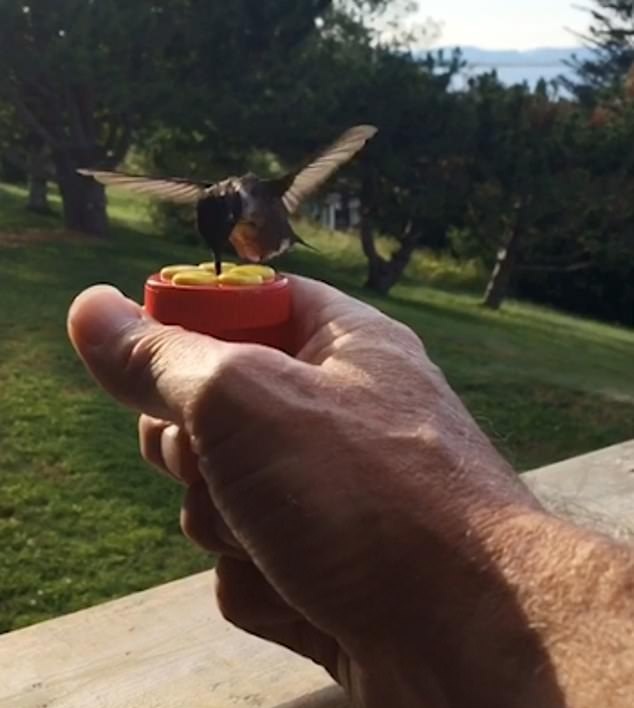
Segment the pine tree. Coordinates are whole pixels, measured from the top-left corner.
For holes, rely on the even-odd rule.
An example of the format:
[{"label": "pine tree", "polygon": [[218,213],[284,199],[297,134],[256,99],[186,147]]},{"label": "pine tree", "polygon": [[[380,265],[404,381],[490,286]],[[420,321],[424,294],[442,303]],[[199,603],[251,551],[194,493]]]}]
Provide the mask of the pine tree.
[{"label": "pine tree", "polygon": [[630,0],[594,0],[593,6],[588,10],[591,16],[591,24],[587,35],[583,37],[588,48],[592,50],[593,57],[583,60],[576,58],[569,64],[577,74],[576,79],[562,79],[562,84],[578,98],[582,103],[592,105],[619,92],[623,81],[634,62],[634,2]]}]

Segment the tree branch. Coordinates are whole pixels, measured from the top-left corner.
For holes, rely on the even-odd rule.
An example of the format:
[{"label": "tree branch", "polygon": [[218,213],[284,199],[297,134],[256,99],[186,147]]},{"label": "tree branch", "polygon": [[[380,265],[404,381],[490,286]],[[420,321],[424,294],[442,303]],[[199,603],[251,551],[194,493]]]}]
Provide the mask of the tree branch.
[{"label": "tree branch", "polygon": [[19,95],[19,91],[14,87],[10,87],[9,92],[9,100],[14,107],[16,111],[35,133],[39,135],[52,149],[56,149],[62,146],[62,142],[57,139],[53,134],[35,115],[28,107]]},{"label": "tree branch", "polygon": [[[32,165],[32,158],[26,148],[17,148],[13,146],[9,146],[2,149],[2,157],[21,171],[27,174],[33,172]],[[54,172],[47,165],[40,168],[41,176],[49,180],[55,180]]]},{"label": "tree branch", "polygon": [[584,270],[592,267],[594,263],[590,261],[574,263],[566,266],[548,265],[525,265],[517,266],[518,270],[532,272],[572,272]]},{"label": "tree branch", "polygon": [[69,125],[73,143],[77,144],[84,149],[89,146],[80,111],[73,91],[66,77],[63,81],[65,102],[68,114]]},{"label": "tree branch", "polygon": [[27,174],[29,167],[27,156],[22,151],[11,146],[10,147],[4,148],[2,152],[2,157],[21,171]]},{"label": "tree branch", "polygon": [[371,167],[366,157],[362,155],[361,162],[361,169],[362,173],[361,182],[360,200],[361,204],[361,217],[360,232],[362,248],[365,256],[372,265],[379,257],[377,253],[374,239],[374,235],[371,220],[371,210],[370,206],[373,192],[372,177]]},{"label": "tree branch", "polygon": [[394,283],[398,280],[406,268],[417,245],[419,237],[419,233],[415,228],[414,220],[410,218],[407,223],[402,233],[400,241],[401,245],[390,260],[390,265],[392,266],[394,275]]},{"label": "tree branch", "polygon": [[95,104],[93,87],[84,84],[79,87],[76,87],[74,91],[81,121],[88,142],[91,146],[98,142],[98,137],[95,125]]}]

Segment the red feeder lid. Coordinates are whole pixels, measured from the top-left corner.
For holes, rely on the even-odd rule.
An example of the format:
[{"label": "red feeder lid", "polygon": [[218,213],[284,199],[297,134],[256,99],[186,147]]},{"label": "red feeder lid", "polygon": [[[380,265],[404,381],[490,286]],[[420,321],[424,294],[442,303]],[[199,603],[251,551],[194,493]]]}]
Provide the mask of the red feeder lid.
[{"label": "red feeder lid", "polygon": [[160,274],[153,274],[145,283],[145,307],[148,313],[163,324],[179,325],[189,330],[220,337],[225,332],[273,327],[287,322],[291,316],[291,291],[288,279],[278,275],[273,281],[252,286],[210,285],[175,285],[171,281],[162,279]]}]

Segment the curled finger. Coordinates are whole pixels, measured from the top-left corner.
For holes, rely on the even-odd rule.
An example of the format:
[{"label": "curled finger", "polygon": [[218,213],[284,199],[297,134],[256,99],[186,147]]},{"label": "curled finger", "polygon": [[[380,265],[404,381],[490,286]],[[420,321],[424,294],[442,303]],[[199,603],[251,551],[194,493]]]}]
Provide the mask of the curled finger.
[{"label": "curled finger", "polygon": [[143,458],[151,464],[177,481],[189,485],[201,478],[198,468],[198,458],[192,450],[189,436],[178,426],[167,421],[143,415],[139,417],[139,445]]}]

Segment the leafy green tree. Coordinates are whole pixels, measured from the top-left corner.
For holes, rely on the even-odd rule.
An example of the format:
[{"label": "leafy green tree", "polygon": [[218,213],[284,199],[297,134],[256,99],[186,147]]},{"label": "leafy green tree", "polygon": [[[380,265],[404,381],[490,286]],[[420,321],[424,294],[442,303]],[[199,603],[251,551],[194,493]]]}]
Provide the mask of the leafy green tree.
[{"label": "leafy green tree", "polygon": [[[460,146],[464,135],[462,114],[454,108],[458,97],[448,90],[452,77],[460,65],[459,55],[418,57],[407,50],[407,38],[391,37],[388,43],[381,41],[368,17],[362,19],[354,14],[332,13],[326,17],[320,33],[312,37],[295,66],[296,74],[285,74],[286,90],[281,86],[278,96],[287,95],[290,99],[261,105],[270,118],[261,122],[275,125],[274,115],[281,119],[269,135],[269,146],[283,161],[293,163],[349,125],[360,122],[371,122],[379,127],[379,132],[354,163],[338,174],[330,189],[339,188],[343,195],[358,194],[362,202],[361,242],[368,261],[367,287],[386,294],[401,276],[415,248],[420,245],[444,243],[447,222],[446,213],[458,189],[452,182],[460,162]],[[396,236],[398,243],[396,251],[387,259],[376,250],[375,235],[382,232]],[[299,91],[290,90],[293,85],[301,86]],[[392,11],[408,12],[402,7]]]},{"label": "leafy green tree", "polygon": [[[253,169],[262,174],[272,174],[298,165],[353,123],[379,121],[380,135],[387,135],[387,124],[382,120],[381,111],[387,112],[385,100],[369,82],[379,51],[373,42],[375,35],[370,26],[393,3],[375,2],[335,3],[319,16],[315,31],[306,36],[304,42],[293,45],[292,62],[287,51],[267,53],[255,70],[245,74],[237,85],[228,85],[225,91],[210,82],[217,78],[204,69],[199,82],[208,81],[208,86],[198,92],[210,102],[206,110],[191,113],[182,129],[157,130],[145,139],[143,153],[149,169],[163,173],[188,173],[212,179]],[[156,211],[161,222],[171,230],[190,231],[191,211],[157,204]],[[360,179],[357,160],[341,172],[328,188],[341,187],[344,192],[358,192]],[[395,63],[414,67],[415,61],[407,55],[400,59],[394,51]],[[213,106],[217,92],[231,99]],[[393,83],[389,88],[396,96],[399,87]],[[385,64],[390,52],[381,49]],[[398,104],[393,103],[394,111],[399,112]]]},{"label": "leafy green tree", "polygon": [[272,68],[287,60],[316,28],[315,20],[331,6],[331,0],[308,0],[299,4],[290,0],[246,0],[234,3],[208,3],[201,0],[168,0],[159,4],[151,0],[60,0],[55,3],[0,0],[0,99],[9,103],[22,121],[50,150],[63,200],[66,225],[79,231],[103,235],[107,228],[104,191],[100,185],[75,173],[80,166],[115,167],[123,160],[131,145],[161,125],[186,133],[210,134],[212,143],[219,145],[225,140],[244,144],[249,136],[241,136],[239,130],[250,123],[250,106],[257,103]]},{"label": "leafy green tree", "polygon": [[583,37],[587,46],[593,51],[593,58],[583,60],[575,59],[570,63],[578,75],[573,79],[561,79],[562,84],[575,95],[583,104],[594,104],[607,96],[619,92],[623,79],[628,73],[634,62],[634,5],[631,0],[594,0],[587,10],[591,17],[591,24],[587,35]]},{"label": "leafy green tree", "polygon": [[141,0],[132,4],[117,0],[92,1],[68,0],[52,3],[32,3],[0,0],[0,96],[12,106],[19,118],[50,150],[63,200],[65,221],[68,228],[103,236],[107,228],[104,193],[101,186],[76,174],[76,168],[88,165],[114,166],[124,157],[137,130],[162,103],[170,101],[169,71],[178,56],[179,42],[185,35],[179,16],[184,3],[174,0],[158,6],[153,2]]},{"label": "leafy green tree", "polygon": [[631,316],[631,289],[626,284],[631,280],[634,249],[631,197],[634,184],[634,114],[626,85],[608,101],[590,111],[578,103],[554,98],[542,84],[534,93],[526,87],[505,88],[490,76],[474,81],[465,99],[477,108],[477,142],[469,161],[472,181],[464,227],[452,230],[452,245],[459,254],[480,258],[493,269],[484,300],[489,307],[498,308],[512,288],[515,294],[589,313],[617,312],[622,322]]},{"label": "leafy green tree", "polygon": [[[384,51],[376,56],[364,90],[370,104],[369,115],[381,128],[381,132],[362,158],[361,192],[362,210],[361,241],[368,263],[367,287],[381,293],[387,293],[402,275],[415,249],[422,246],[441,247],[445,244],[447,228],[458,203],[464,198],[464,184],[461,179],[468,136],[464,123],[467,116],[458,109],[459,97],[448,90],[451,79],[458,66],[457,58],[446,64],[430,57],[420,60]],[[377,252],[374,241],[376,232],[388,233],[396,237],[399,245],[387,259]]]},{"label": "leafy green tree", "polygon": [[[361,243],[368,262],[367,287],[385,295],[401,277],[415,249],[422,245],[441,245],[445,242],[448,210],[458,191],[455,176],[460,173],[460,147],[463,141],[462,114],[454,109],[457,97],[449,91],[451,79],[461,65],[459,55],[420,55],[409,50],[413,39],[409,32],[399,34],[398,27],[407,25],[413,10],[407,3],[394,3],[381,8],[380,20],[352,15],[347,18],[337,18],[337,25],[322,34],[309,75],[312,79],[308,87],[326,86],[328,91],[319,93],[323,108],[307,121],[317,133],[320,129],[319,120],[342,127],[342,123],[371,122],[379,127],[379,133],[353,165],[339,176],[338,183],[344,194],[358,192],[362,203]],[[376,233],[387,233],[397,238],[397,248],[387,259],[378,252],[375,243]],[[419,46],[435,35],[436,26],[429,21],[418,27],[416,36]]]},{"label": "leafy green tree", "polygon": [[557,195],[567,194],[561,210],[548,222],[540,224],[539,236],[532,245],[531,264],[520,270],[517,286],[520,294],[574,311],[628,324],[634,323],[634,187],[634,108],[626,86],[608,105],[589,112],[578,106],[568,124],[570,145],[566,178],[557,185]]},{"label": "leafy green tree", "polygon": [[[0,102],[0,173],[3,179],[10,181],[26,181],[26,167],[21,152],[17,146],[21,146],[25,132],[12,107],[5,103]],[[18,152],[20,159],[15,159]]]},{"label": "leafy green tree", "polygon": [[0,108],[0,149],[5,170],[15,179],[28,181],[29,191],[26,208],[33,212],[47,214],[51,212],[48,202],[47,184],[52,177],[52,169],[49,152],[46,145],[34,131],[30,130],[19,120],[13,107],[4,103]]},{"label": "leafy green tree", "polygon": [[574,154],[566,137],[570,112],[568,104],[552,100],[544,82],[533,92],[526,86],[504,87],[493,74],[473,80],[465,100],[472,103],[476,113],[476,138],[473,152],[470,157],[472,188],[466,220],[468,231],[475,243],[475,253],[493,265],[483,304],[493,309],[499,308],[508,293],[517,269],[530,264],[532,246],[543,234],[543,227],[557,214],[568,208],[575,195],[568,188],[574,167]]}]

